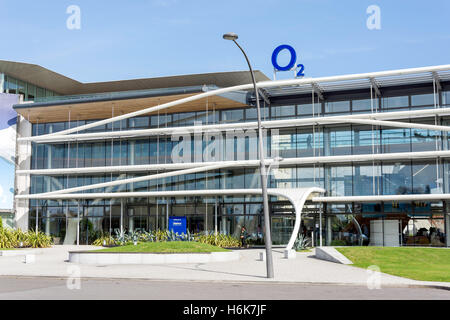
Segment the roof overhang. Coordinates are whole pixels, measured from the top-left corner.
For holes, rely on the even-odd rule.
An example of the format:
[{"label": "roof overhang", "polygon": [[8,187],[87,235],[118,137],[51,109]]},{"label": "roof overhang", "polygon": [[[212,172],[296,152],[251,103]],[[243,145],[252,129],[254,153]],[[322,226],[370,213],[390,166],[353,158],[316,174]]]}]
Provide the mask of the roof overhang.
[{"label": "roof overhang", "polygon": [[[165,88],[171,88],[195,86],[201,86],[207,84],[213,84],[219,87],[227,87],[249,83],[252,81],[248,71],[225,72],[194,74],[163,77],[146,78],[103,82],[87,83],[83,83],[72,79],[38,65],[26,63],[0,60],[0,73],[4,73],[18,79],[53,91],[61,95],[74,95],[113,92],[150,89]],[[254,73],[257,81],[265,81],[270,79],[257,69]]]},{"label": "roof overhang", "polygon": [[[59,122],[72,120],[85,120],[106,119],[116,115],[124,114],[136,111],[185,98],[217,88],[214,86],[195,86],[191,87],[157,89],[99,94],[49,98],[48,101],[41,102],[16,104],[13,108],[26,119],[32,123],[36,123]],[[226,93],[190,102],[185,103],[169,108],[164,111],[168,113],[201,111],[206,109],[207,105],[209,110],[215,109],[242,108],[248,107],[247,103],[247,92],[235,92],[231,93]]]}]

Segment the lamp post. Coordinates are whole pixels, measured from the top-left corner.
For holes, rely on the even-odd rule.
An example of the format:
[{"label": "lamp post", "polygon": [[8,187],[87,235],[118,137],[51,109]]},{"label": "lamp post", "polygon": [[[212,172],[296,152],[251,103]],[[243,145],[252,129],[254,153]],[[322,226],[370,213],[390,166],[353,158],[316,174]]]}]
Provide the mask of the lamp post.
[{"label": "lamp post", "polygon": [[259,95],[252,67],[248,58],[245,52],[239,44],[237,43],[238,35],[234,33],[228,33],[223,35],[223,39],[233,41],[242,52],[247,62],[250,72],[254,88],[256,100],[257,112],[259,144],[260,172],[264,214],[265,234],[266,261],[267,271],[267,278],[274,278],[272,250],[272,244],[270,228],[270,222],[268,202],[266,171],[265,161],[264,156],[263,139],[261,121],[261,113],[260,108]]}]

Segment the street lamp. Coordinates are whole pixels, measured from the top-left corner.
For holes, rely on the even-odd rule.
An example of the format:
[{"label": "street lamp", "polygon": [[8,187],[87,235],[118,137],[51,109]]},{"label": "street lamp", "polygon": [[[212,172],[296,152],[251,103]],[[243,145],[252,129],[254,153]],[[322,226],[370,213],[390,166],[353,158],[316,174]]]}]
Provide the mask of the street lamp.
[{"label": "street lamp", "polygon": [[272,250],[272,242],[271,238],[268,201],[266,171],[264,156],[263,139],[261,121],[261,113],[260,108],[259,95],[252,67],[248,58],[245,52],[239,44],[237,43],[238,35],[234,33],[227,33],[223,35],[223,39],[233,41],[242,52],[247,62],[250,72],[254,88],[256,100],[257,112],[259,143],[260,172],[263,201],[265,232],[266,261],[267,271],[267,278],[274,278]]}]

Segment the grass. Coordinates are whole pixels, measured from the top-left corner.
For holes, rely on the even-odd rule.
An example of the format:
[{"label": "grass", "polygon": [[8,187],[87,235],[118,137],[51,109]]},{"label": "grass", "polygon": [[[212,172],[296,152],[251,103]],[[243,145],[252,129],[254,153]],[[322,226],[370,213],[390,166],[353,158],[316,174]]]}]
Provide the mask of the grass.
[{"label": "grass", "polygon": [[377,265],[382,272],[397,276],[405,277],[416,280],[429,281],[450,282],[450,249],[428,248],[407,248],[403,247],[399,248],[389,247],[346,247],[344,248],[335,248],[353,262],[356,267],[366,268],[372,265]]},{"label": "grass", "polygon": [[312,252],[312,249],[299,249],[301,250],[298,250],[296,251],[302,253],[307,252]]},{"label": "grass", "polygon": [[139,243],[135,246],[136,245],[129,245],[110,248],[98,250],[95,252],[120,252],[124,253],[128,252],[149,253],[194,253],[223,252],[230,251],[225,249],[211,245],[197,242],[179,241],[172,242],[147,242]]}]

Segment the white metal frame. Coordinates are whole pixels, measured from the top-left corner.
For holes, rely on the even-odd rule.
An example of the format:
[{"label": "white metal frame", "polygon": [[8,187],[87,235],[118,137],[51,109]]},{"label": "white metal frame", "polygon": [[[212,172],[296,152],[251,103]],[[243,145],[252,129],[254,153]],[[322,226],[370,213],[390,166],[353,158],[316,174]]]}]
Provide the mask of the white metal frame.
[{"label": "white metal frame", "polygon": [[[400,76],[423,73],[431,73],[441,71],[446,71],[450,70],[450,65],[436,66],[417,68],[395,70],[369,73],[344,75],[340,76],[323,77],[317,78],[268,81],[259,82],[256,84],[258,88],[266,88],[288,86],[299,86],[309,84],[316,84],[324,82],[331,82],[348,81],[362,79],[372,79],[380,77],[387,77]],[[246,84],[213,90],[160,105],[146,108],[133,112],[109,118],[59,132],[40,136],[45,137],[65,135],[114,122],[155,112],[185,103],[200,100],[208,97],[235,91],[250,90],[253,88],[253,84]]]}]

